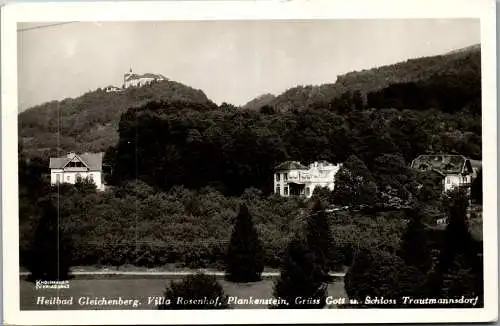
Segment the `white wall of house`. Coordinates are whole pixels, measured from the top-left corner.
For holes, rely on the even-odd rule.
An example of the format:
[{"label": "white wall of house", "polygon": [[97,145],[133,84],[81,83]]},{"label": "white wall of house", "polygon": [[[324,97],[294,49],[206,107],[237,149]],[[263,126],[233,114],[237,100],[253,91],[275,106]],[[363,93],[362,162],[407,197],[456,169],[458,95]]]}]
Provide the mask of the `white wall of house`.
[{"label": "white wall of house", "polygon": [[79,176],[83,179],[87,178],[94,181],[98,190],[104,190],[105,188],[102,177],[102,172],[98,171],[79,172],[63,170],[64,169],[51,169],[51,184],[54,185],[58,183],[58,182],[62,183],[66,183],[75,184],[77,180],[78,176]]},{"label": "white wall of house", "polygon": [[309,170],[300,170],[302,169],[295,170],[277,171],[274,174],[274,193],[286,197],[290,196],[290,183],[294,183],[298,185],[303,185],[304,188],[301,194],[307,198],[311,197],[315,189],[319,187],[325,187],[333,191],[335,184],[335,176],[340,168],[340,165],[326,164],[315,162],[309,166]]},{"label": "white wall of house", "polygon": [[450,175],[446,175],[444,179],[444,192],[449,191],[456,187],[463,186],[467,185],[471,183],[471,175],[451,174]]},{"label": "white wall of house", "polygon": [[161,80],[160,78],[144,77],[143,78],[139,78],[126,81],[125,82],[124,87],[127,88],[133,86],[143,86],[147,84],[151,83],[156,80]]}]

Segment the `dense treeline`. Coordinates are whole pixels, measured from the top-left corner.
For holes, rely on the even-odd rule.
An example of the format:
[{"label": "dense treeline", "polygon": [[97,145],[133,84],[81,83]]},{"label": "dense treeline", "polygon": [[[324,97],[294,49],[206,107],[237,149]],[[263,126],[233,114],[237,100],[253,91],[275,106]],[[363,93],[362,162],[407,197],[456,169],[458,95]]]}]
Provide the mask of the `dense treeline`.
[{"label": "dense treeline", "polygon": [[469,75],[464,75],[462,79],[458,79],[454,76],[434,76],[424,82],[414,83],[416,82],[393,84],[377,92],[368,93],[367,98],[367,107],[380,108],[388,107],[400,109],[404,109],[419,110],[423,108],[437,108],[444,112],[452,113],[461,110],[464,106],[474,113],[481,114],[481,78],[476,74],[472,73]]},{"label": "dense treeline", "polygon": [[[481,117],[466,110],[453,114],[432,110],[421,111],[389,109],[353,110],[343,113],[327,108],[309,108],[266,114],[233,108],[211,110],[201,105],[190,103],[162,102],[152,102],[140,108],[128,110],[122,117],[119,128],[120,139],[116,148],[110,150],[114,155],[113,183],[138,178],[149,184],[166,190],[175,185],[181,185],[195,189],[205,186],[211,186],[228,195],[240,195],[243,190],[250,187],[256,187],[267,193],[271,192],[273,168],[282,161],[290,159],[308,163],[319,160],[326,160],[332,163],[342,163],[353,154],[363,161],[370,170],[376,169],[394,160],[406,166],[420,154],[441,152],[452,154],[460,154],[477,159],[481,157]],[[389,153],[399,157],[381,158]]]},{"label": "dense treeline", "polygon": [[[226,197],[212,188],[203,188],[198,191],[189,190],[182,187],[175,187],[166,192],[161,192],[141,182],[132,182],[102,193],[85,184],[67,185],[56,187],[43,186],[42,191],[45,195],[38,200],[26,194],[20,197],[20,259],[23,266],[28,264],[37,223],[43,215],[43,210],[37,203],[52,200],[57,210],[61,233],[68,235],[72,241],[71,265],[104,265],[119,266],[128,264],[140,266],[159,266],[170,264],[191,267],[208,267],[223,268],[231,236],[232,225],[241,203],[247,203],[258,236],[262,244],[264,265],[276,268],[280,266],[282,256],[288,242],[300,226],[307,213],[307,203],[300,199],[275,196],[263,197],[258,189],[247,189],[241,197]],[[379,247],[397,249],[399,238],[405,226],[405,222],[400,212],[368,213],[360,211],[344,211],[329,216],[331,233],[334,240],[335,260],[331,262],[331,268],[336,269],[343,265],[349,265],[357,247]]]}]

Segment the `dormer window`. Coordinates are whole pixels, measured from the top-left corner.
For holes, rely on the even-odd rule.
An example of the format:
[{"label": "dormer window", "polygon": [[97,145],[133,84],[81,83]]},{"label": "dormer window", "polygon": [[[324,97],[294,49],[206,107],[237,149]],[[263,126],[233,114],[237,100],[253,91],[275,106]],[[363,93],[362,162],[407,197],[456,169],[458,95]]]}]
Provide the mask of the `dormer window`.
[{"label": "dormer window", "polygon": [[67,167],[85,167],[85,166],[82,162],[78,161],[71,161],[73,162],[69,162],[66,166]]}]

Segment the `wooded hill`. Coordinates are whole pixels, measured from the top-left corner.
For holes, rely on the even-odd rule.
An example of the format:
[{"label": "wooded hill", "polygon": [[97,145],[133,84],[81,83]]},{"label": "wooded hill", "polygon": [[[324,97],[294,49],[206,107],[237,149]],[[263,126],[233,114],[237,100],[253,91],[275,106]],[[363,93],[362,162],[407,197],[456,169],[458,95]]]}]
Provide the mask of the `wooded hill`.
[{"label": "wooded hill", "polygon": [[37,156],[45,158],[50,155],[56,155],[59,149],[64,155],[67,151],[86,152],[104,151],[110,146],[115,145],[118,140],[118,125],[122,113],[133,107],[139,107],[149,102],[154,101],[172,100],[180,102],[195,103],[211,108],[217,107],[201,90],[197,90],[177,82],[169,81],[162,81],[148,86],[128,88],[119,92],[108,93],[100,89],[86,93],[80,97],[49,102],[29,109],[19,114],[18,118],[20,143],[28,156]]},{"label": "wooded hill", "polygon": [[244,107],[253,108],[257,102],[261,107],[267,105],[281,111],[308,106],[317,107],[331,104],[345,93],[358,91],[363,98],[366,105],[370,107],[395,107],[398,103],[384,103],[378,100],[381,92],[386,92],[394,96],[401,90],[412,93],[411,100],[419,99],[416,106],[427,109],[427,105],[421,105],[422,97],[436,108],[449,112],[461,109],[455,103],[451,104],[443,103],[443,97],[450,92],[466,100],[468,106],[478,106],[481,92],[481,54],[479,44],[442,55],[413,59],[391,65],[365,70],[353,72],[338,76],[337,81],[331,84],[299,86],[291,88],[274,98],[268,95],[250,101]]}]

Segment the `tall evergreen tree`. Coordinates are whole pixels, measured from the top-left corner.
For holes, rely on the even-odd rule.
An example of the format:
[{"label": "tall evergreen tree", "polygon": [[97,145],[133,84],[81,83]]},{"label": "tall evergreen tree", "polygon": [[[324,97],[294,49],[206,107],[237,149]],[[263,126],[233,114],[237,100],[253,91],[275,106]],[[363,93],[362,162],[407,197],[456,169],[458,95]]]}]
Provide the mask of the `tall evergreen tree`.
[{"label": "tall evergreen tree", "polygon": [[482,169],[478,172],[477,176],[472,183],[471,188],[471,195],[472,199],[474,199],[476,203],[481,204],[482,204],[483,198],[482,179]]},{"label": "tall evergreen tree", "polygon": [[308,217],[306,223],[306,228],[305,233],[308,247],[314,255],[315,263],[320,266],[324,273],[326,279],[329,271],[332,267],[337,268],[340,263],[338,259],[338,254],[335,248],[332,236],[331,235],[329,222],[325,210],[324,204],[317,198],[313,203]]},{"label": "tall evergreen tree", "polygon": [[226,261],[226,279],[233,282],[250,282],[259,281],[264,267],[264,254],[262,244],[259,238],[246,204],[242,204],[238,215],[236,219],[228,250]]},{"label": "tall evergreen tree", "polygon": [[282,309],[318,309],[323,308],[326,302],[327,290],[327,285],[324,281],[324,271],[322,267],[316,263],[316,258],[314,253],[308,248],[307,241],[299,235],[292,239],[287,248],[281,270],[280,278],[275,282],[273,294],[275,298],[280,299],[287,302],[274,307]]},{"label": "tall evergreen tree", "polygon": [[69,278],[69,271],[71,263],[71,258],[72,244],[69,238],[65,236],[59,222],[58,211],[51,199],[46,199],[40,202],[41,216],[36,227],[27,265],[31,273],[30,280],[65,280]]},{"label": "tall evergreen tree", "polygon": [[421,272],[426,273],[430,268],[432,264],[432,254],[427,235],[425,226],[422,221],[421,207],[417,207],[407,210],[406,215],[409,222],[405,233],[402,238],[401,248],[399,256],[403,259],[406,264],[418,268]]}]

